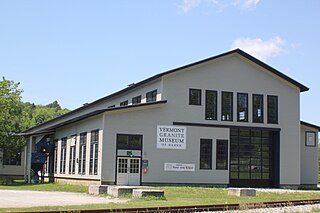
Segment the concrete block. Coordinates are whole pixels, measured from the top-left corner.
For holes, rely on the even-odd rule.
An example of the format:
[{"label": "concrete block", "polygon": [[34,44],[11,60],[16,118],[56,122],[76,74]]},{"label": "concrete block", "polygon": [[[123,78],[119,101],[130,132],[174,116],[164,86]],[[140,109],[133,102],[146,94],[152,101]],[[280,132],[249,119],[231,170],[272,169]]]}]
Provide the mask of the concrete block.
[{"label": "concrete block", "polygon": [[90,185],[89,188],[89,194],[93,194],[97,195],[100,194],[104,194],[108,192],[108,185]]},{"label": "concrete block", "polygon": [[145,189],[144,189],[134,189],[132,193],[133,197],[137,197],[139,198],[148,196],[163,197],[164,195],[164,191],[162,190]]},{"label": "concrete block", "polygon": [[228,195],[241,196],[256,196],[256,191],[255,189],[241,188],[229,188],[228,191]]},{"label": "concrete block", "polygon": [[136,187],[128,186],[109,186],[108,189],[107,193],[112,196],[117,197],[123,195],[128,194],[132,195],[133,189],[137,188]]}]

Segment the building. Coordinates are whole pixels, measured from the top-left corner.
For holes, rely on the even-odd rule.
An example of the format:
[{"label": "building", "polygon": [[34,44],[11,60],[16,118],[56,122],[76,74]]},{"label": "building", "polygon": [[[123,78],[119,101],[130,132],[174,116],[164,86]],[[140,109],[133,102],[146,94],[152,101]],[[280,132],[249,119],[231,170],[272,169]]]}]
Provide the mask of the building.
[{"label": "building", "polygon": [[317,183],[318,165],[317,146],[319,126],[300,121],[300,93],[308,91],[307,87],[242,51],[238,49],[159,74],[135,84],[130,85],[125,89],[87,104],[64,115],[27,130],[24,135],[29,139],[26,158],[26,176],[30,181],[31,153],[47,142],[53,147],[48,153],[47,168],[49,176],[56,181],[61,181],[85,184],[113,184],[122,185],[185,184],[233,186],[288,187],[306,186],[315,187]]}]

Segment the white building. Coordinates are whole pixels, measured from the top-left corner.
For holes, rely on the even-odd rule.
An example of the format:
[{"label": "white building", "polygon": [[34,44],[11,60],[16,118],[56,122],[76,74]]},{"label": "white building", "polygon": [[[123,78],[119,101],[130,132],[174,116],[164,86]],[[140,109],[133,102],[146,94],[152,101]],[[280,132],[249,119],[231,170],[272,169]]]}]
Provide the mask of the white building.
[{"label": "white building", "polygon": [[232,51],[156,75],[117,92],[76,109],[62,116],[27,130],[25,134],[29,139],[26,158],[26,174],[30,180],[31,154],[39,141],[50,141],[54,146],[48,160],[49,175],[56,181],[64,181],[87,184],[149,185],[154,184],[184,184],[235,186],[269,186],[278,187],[317,186],[318,169],[317,142],[320,127],[300,121],[300,92],[309,91],[307,87],[242,51],[237,49]]}]

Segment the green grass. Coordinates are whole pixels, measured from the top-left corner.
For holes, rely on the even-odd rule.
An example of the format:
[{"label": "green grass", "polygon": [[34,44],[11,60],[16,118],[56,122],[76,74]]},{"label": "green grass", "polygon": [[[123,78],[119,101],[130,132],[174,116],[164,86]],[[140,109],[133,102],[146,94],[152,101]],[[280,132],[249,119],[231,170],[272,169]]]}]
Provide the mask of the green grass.
[{"label": "green grass", "polygon": [[19,181],[16,180],[11,183],[9,183],[6,185],[0,185],[0,189],[15,190],[25,190],[44,191],[54,191],[71,192],[75,192],[84,193],[88,192],[88,187],[86,186],[72,185],[57,183],[34,184],[25,184],[23,180]]},{"label": "green grass", "polygon": [[[17,209],[0,209],[0,211],[26,211],[61,210],[93,209],[106,208],[117,208],[140,207],[174,206],[195,205],[218,204],[244,203],[259,202],[276,201],[291,200],[314,199],[320,199],[320,192],[287,193],[283,194],[260,192],[259,191],[256,197],[245,197],[227,196],[227,190],[222,188],[212,188],[190,187],[158,187],[159,189],[163,189],[165,192],[165,198],[150,198],[132,199],[128,202],[123,204],[99,204],[91,205],[71,206],[41,207]],[[74,188],[80,186],[72,186],[60,184],[44,184],[33,186],[35,190],[41,188],[40,190],[49,189],[49,191],[58,190],[65,187],[74,190]],[[26,189],[21,186],[16,186],[20,189]],[[16,189],[13,185],[11,189]]]}]

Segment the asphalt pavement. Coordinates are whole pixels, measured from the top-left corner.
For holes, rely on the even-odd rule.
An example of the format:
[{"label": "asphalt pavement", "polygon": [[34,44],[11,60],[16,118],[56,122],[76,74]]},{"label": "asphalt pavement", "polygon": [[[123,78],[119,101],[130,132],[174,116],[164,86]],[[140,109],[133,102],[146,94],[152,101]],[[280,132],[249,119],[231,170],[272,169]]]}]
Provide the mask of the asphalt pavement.
[{"label": "asphalt pavement", "polygon": [[73,205],[96,204],[119,203],[127,202],[128,200],[116,198],[98,196],[90,195],[82,193],[56,192],[39,191],[17,190],[0,190],[0,208],[20,208],[42,206],[62,206]]}]

